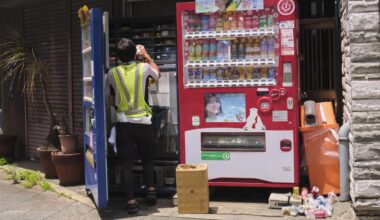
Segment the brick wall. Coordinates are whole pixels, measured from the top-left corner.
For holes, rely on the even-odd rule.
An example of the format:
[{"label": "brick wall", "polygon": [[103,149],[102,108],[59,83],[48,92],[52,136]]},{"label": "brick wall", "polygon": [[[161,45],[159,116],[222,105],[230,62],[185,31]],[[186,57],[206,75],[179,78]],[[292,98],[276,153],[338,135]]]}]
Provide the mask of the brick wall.
[{"label": "brick wall", "polygon": [[379,11],[379,0],[341,0],[341,11],[342,15],[341,19],[342,29],[341,35],[342,39],[341,45],[342,55],[342,71],[343,75],[342,82],[343,86],[344,120],[351,122],[350,141],[350,193],[354,207],[358,215],[380,215],[380,34]]}]

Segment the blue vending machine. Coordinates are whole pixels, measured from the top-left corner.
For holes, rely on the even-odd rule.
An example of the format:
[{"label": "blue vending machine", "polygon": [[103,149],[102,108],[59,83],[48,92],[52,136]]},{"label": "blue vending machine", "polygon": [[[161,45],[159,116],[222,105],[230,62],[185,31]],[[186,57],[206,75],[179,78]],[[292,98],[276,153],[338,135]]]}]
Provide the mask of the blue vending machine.
[{"label": "blue vending machine", "polygon": [[82,38],[81,42],[82,49],[83,93],[83,129],[85,161],[84,163],[85,169],[85,181],[87,193],[92,195],[98,208],[103,208],[107,206],[108,196],[107,176],[106,137],[105,97],[104,90],[104,86],[105,72],[108,67],[107,57],[108,49],[107,50],[108,40],[108,14],[97,8],[88,9],[87,6],[84,6],[77,11],[81,21],[82,32]]}]

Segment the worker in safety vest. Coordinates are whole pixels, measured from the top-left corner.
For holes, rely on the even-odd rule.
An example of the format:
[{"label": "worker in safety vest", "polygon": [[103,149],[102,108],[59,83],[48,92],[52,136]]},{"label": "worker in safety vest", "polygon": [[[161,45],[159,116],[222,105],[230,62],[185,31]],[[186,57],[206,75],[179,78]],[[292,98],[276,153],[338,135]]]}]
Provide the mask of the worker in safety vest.
[{"label": "worker in safety vest", "polygon": [[[143,163],[147,191],[146,196],[147,203],[153,205],[156,203],[156,192],[154,186],[153,160],[154,146],[154,133],[151,120],[152,116],[152,111],[145,99],[147,90],[148,76],[156,80],[160,77],[160,72],[158,67],[153,60],[147,53],[143,45],[135,45],[130,39],[122,38],[117,45],[117,55],[122,64],[111,69],[107,75],[106,82],[106,92],[109,97],[109,101],[111,105],[115,106],[116,112],[116,145],[118,157],[122,163],[123,173],[123,184],[127,197],[127,209],[129,213],[133,214],[137,213],[137,202],[134,196],[134,185],[132,169],[136,158],[136,153],[139,155]],[[136,56],[143,58],[144,62],[136,62]]]}]

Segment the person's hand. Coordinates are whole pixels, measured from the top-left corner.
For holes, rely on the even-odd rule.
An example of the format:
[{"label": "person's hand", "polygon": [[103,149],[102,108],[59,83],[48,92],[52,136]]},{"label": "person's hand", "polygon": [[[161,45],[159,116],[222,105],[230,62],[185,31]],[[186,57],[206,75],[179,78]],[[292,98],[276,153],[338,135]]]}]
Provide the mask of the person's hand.
[{"label": "person's hand", "polygon": [[147,52],[146,51],[145,47],[143,45],[137,44],[139,45],[136,45],[137,52],[136,53],[137,56],[140,56],[146,59],[150,58]]}]

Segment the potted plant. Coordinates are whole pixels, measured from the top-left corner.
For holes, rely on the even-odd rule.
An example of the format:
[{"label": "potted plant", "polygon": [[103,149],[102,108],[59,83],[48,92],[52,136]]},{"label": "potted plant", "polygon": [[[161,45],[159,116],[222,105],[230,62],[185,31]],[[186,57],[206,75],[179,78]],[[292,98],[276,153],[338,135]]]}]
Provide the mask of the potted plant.
[{"label": "potted plant", "polygon": [[51,159],[51,152],[59,149],[58,130],[53,128],[57,125],[56,117],[50,104],[47,91],[51,77],[51,73],[48,66],[36,52],[35,48],[31,47],[26,44],[22,35],[17,32],[13,31],[6,35],[1,37],[0,42],[0,63],[1,81],[7,85],[10,85],[7,91],[20,90],[28,98],[28,102],[32,104],[35,102],[34,92],[36,89],[40,89],[42,93],[42,97],[44,105],[50,120],[49,132],[47,138],[47,142],[37,147],[37,151],[45,172],[47,178],[51,178],[55,177],[54,168],[44,166],[52,166]]},{"label": "potted plant", "polygon": [[84,182],[84,157],[82,153],[78,151],[76,144],[76,135],[70,134],[68,124],[65,116],[61,116],[61,120],[57,124],[55,127],[59,134],[60,145],[61,151],[54,151],[50,154],[54,163],[58,178],[59,178],[60,185],[75,185],[80,184]]},{"label": "potted plant", "polygon": [[74,134],[70,134],[69,132],[69,128],[67,124],[66,118],[65,116],[61,116],[61,119],[54,128],[58,131],[59,135],[58,135],[60,143],[60,147],[63,154],[69,154],[76,153],[77,151],[76,140],[77,136]]}]

